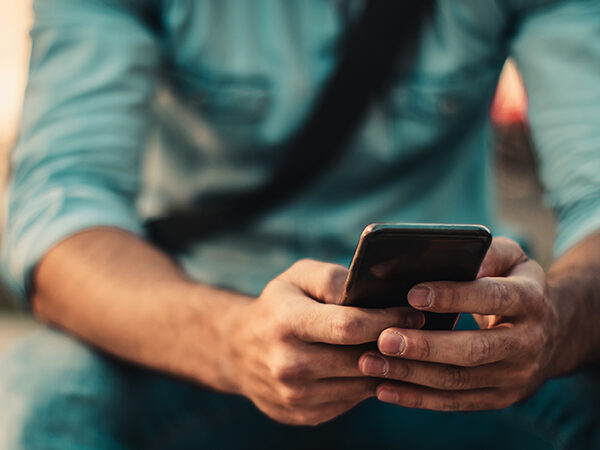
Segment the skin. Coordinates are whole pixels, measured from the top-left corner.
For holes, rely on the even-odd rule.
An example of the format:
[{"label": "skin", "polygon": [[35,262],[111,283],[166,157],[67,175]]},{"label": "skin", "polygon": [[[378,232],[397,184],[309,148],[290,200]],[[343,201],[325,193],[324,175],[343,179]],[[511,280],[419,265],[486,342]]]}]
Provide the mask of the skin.
[{"label": "skin", "polygon": [[[515,243],[503,238],[495,239],[476,282],[469,283],[426,283],[433,293],[431,305],[422,310],[476,313],[482,330],[467,332],[435,332],[419,330],[424,321],[422,313],[406,308],[371,310],[337,305],[348,270],[341,266],[309,260],[300,261],[270,282],[257,299],[191,281],[169,257],[139,238],[110,227],[84,231],[58,244],[43,258],[34,276],[33,310],[40,319],[59,326],[95,346],[128,361],[193,381],[216,390],[244,395],[269,417],[287,424],[313,425],[333,419],[368,397],[376,396],[381,400],[405,406],[443,410],[493,409],[505,407],[533,393],[547,378],[566,373],[597,357],[598,332],[593,328],[600,306],[596,274],[600,268],[600,234],[590,237],[557,261],[546,276],[538,264],[528,259]],[[407,345],[400,355],[392,339],[403,336]],[[371,357],[383,361],[383,369],[377,371]],[[408,299],[416,306],[416,288]]]},{"label": "skin", "polygon": [[536,262],[528,258],[516,243],[506,238],[495,239],[482,265],[476,281],[464,283],[439,282],[418,284],[411,291],[408,298],[412,306],[423,311],[472,313],[482,330],[446,332],[404,329],[393,327],[382,332],[378,340],[379,353],[371,351],[364,353],[359,362],[363,374],[388,379],[377,387],[377,397],[382,401],[407,407],[449,411],[483,410],[505,408],[533,394],[541,384],[550,378],[567,374],[587,362],[597,359],[599,338],[596,324],[600,305],[598,274],[600,270],[600,233],[586,239],[558,260],[546,274]]},{"label": "skin", "polygon": [[422,314],[407,308],[373,310],[336,306],[348,270],[341,266],[308,260],[300,261],[269,283],[257,299],[193,282],[166,255],[137,237],[116,229],[102,228],[79,233],[58,244],[43,258],[35,274],[34,312],[42,320],[56,325],[101,349],[131,362],[187,379],[219,391],[244,395],[253,401],[259,409],[275,420],[290,424],[314,425],[336,417],[366,398],[374,396],[379,380],[362,374],[359,369],[358,360],[367,347],[374,348],[374,343],[382,331],[394,326],[410,327],[421,324]]}]

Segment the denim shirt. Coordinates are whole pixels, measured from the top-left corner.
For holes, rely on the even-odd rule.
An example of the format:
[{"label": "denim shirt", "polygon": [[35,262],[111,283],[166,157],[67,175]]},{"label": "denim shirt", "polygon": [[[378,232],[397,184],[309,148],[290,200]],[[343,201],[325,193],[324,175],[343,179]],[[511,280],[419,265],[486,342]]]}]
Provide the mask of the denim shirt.
[{"label": "denim shirt", "polygon": [[[3,250],[4,275],[25,298],[32,269],[51,247],[72,234],[91,227],[109,226],[144,235],[143,220],[167,213],[172,207],[202,202],[208,195],[242,194],[267,179],[278,159],[272,150],[302,122],[337,60],[336,46],[357,4],[328,0],[40,0],[35,2],[31,63],[19,141],[13,153]],[[347,264],[363,227],[373,221],[466,222],[494,225],[488,111],[503,61],[511,54],[520,68],[530,94],[530,118],[546,196],[559,221],[554,253],[559,254],[600,227],[600,2],[593,0],[439,0],[434,15],[423,29],[418,54],[406,77],[397,80],[382,101],[373,106],[338,165],[285,205],[261,214],[249,229],[236,230],[196,244],[177,257],[185,269],[197,280],[257,295],[266,282],[299,258],[307,257]]]}]

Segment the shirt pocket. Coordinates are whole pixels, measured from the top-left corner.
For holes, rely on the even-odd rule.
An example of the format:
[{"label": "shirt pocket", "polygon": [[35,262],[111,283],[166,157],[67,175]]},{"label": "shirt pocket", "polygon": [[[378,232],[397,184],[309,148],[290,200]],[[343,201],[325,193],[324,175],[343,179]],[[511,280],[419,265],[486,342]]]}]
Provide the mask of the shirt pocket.
[{"label": "shirt pocket", "polygon": [[258,125],[266,119],[272,106],[272,94],[271,81],[265,76],[254,74],[240,74],[233,72],[216,71],[208,68],[197,68],[192,71],[178,70],[171,75],[174,90],[179,93],[182,100],[195,110],[200,117],[213,126],[232,129]]},{"label": "shirt pocket", "polygon": [[493,73],[463,76],[459,79],[441,78],[420,80],[397,84],[393,87],[384,103],[386,114],[390,122],[394,141],[404,147],[413,145],[417,147],[428,145],[445,138],[459,135],[473,125],[478,120],[487,120],[487,112],[495,87],[495,77]]}]

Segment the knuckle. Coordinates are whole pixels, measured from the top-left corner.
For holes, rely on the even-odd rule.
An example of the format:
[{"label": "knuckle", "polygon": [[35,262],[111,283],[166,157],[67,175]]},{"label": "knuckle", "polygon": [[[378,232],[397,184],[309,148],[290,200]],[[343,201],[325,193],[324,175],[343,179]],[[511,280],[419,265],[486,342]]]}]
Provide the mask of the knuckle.
[{"label": "knuckle", "polygon": [[[496,245],[492,245],[489,249],[486,255],[485,260],[486,266],[488,269],[490,276],[495,276],[499,275],[500,267],[500,252]],[[493,243],[496,244],[498,243]]]},{"label": "knuckle", "polygon": [[413,379],[414,373],[414,369],[411,364],[404,360],[397,359],[391,361],[391,363],[387,365],[388,368],[387,373],[384,373],[384,377],[399,380],[409,380]]},{"label": "knuckle", "polygon": [[492,342],[488,338],[484,337],[480,337],[471,340],[469,346],[467,357],[467,361],[470,366],[476,366],[488,361],[494,350]]},{"label": "knuckle", "polygon": [[280,397],[282,402],[285,406],[294,408],[302,406],[306,401],[308,397],[308,387],[303,384],[297,384],[291,385],[287,384],[283,384],[280,388]]},{"label": "knuckle", "polygon": [[538,302],[542,302],[545,297],[545,286],[541,283],[534,280],[527,280],[527,287],[532,296],[532,298]]},{"label": "knuckle", "polygon": [[544,306],[545,293],[544,292],[544,287],[537,283],[532,281],[528,283],[528,287],[530,308],[532,312],[541,312]]},{"label": "knuckle", "polygon": [[406,348],[405,353],[414,355],[418,359],[423,360],[427,360],[431,355],[431,348],[429,340],[426,338],[420,338],[412,340],[406,340]]},{"label": "knuckle", "polygon": [[445,295],[440,292],[436,292],[436,295],[432,296],[433,299],[437,300],[438,298],[445,303],[446,309],[450,312],[460,312],[459,310],[463,299],[460,292],[456,289],[447,289],[448,293]]},{"label": "knuckle", "polygon": [[318,413],[306,411],[299,411],[296,415],[296,420],[298,425],[310,426],[314,426],[318,425],[326,420],[321,413]]},{"label": "knuckle", "polygon": [[271,372],[274,379],[281,382],[286,382],[303,378],[308,374],[309,370],[307,366],[297,357],[293,357],[290,352],[281,351],[275,358],[271,366]]},{"label": "knuckle", "polygon": [[[540,354],[544,347],[547,339],[545,335],[541,330],[531,327],[528,331],[526,335],[522,336],[520,341],[519,354],[522,356],[527,357],[534,358]],[[531,361],[535,359],[531,359],[527,361]]]},{"label": "knuckle", "polygon": [[298,410],[293,413],[292,417],[292,421],[294,425],[300,425],[300,426],[304,425],[308,425],[308,416],[306,412],[302,410]]},{"label": "knuckle", "polygon": [[541,349],[545,346],[547,340],[546,337],[542,331],[532,332],[529,341],[529,348],[532,353],[538,354]]},{"label": "knuckle", "polygon": [[506,408],[511,406],[518,402],[521,398],[521,396],[518,391],[513,391],[508,393],[504,392],[502,396],[498,397],[497,403],[498,403],[497,407],[500,408]]},{"label": "knuckle", "polygon": [[305,419],[303,424],[307,426],[316,426],[323,422],[324,420],[325,419],[320,419],[320,417],[315,415],[310,415]]},{"label": "knuckle", "polygon": [[521,339],[517,338],[513,336],[504,336],[499,339],[498,346],[499,349],[503,350],[504,355],[514,355],[520,352],[522,348],[522,344]]},{"label": "knuckle", "polygon": [[358,333],[362,325],[361,319],[355,316],[349,315],[342,315],[332,320],[330,323],[332,335],[337,337],[341,342],[352,340]]},{"label": "knuckle", "polygon": [[522,250],[519,244],[515,241],[505,236],[499,236],[494,238],[495,243],[502,245],[502,244],[508,247],[512,247],[516,249],[521,252],[522,252]]},{"label": "knuckle", "polygon": [[409,407],[417,409],[419,409],[423,408],[424,403],[424,399],[422,395],[415,395],[407,402]]},{"label": "knuckle", "polygon": [[453,390],[458,390],[467,387],[469,383],[469,378],[468,371],[463,368],[459,367],[451,367],[446,369],[443,375],[442,382],[443,388]]},{"label": "knuckle", "polygon": [[273,367],[272,372],[275,379],[282,382],[286,382],[297,378],[297,373],[295,367],[285,364]]},{"label": "knuckle", "polygon": [[532,280],[522,279],[514,286],[519,301],[524,302],[524,307],[531,313],[536,313],[542,311],[544,304],[544,288],[538,283]]},{"label": "knuckle", "polygon": [[320,297],[324,299],[336,299],[341,293],[342,284],[341,283],[342,279],[345,279],[345,275],[340,266],[333,264],[326,264],[322,270],[321,277],[321,282]]},{"label": "knuckle", "polygon": [[277,291],[279,290],[281,286],[284,282],[281,278],[274,278],[266,284],[261,293],[260,297],[264,299],[277,295]]},{"label": "knuckle", "polygon": [[278,278],[285,280],[294,284],[298,279],[303,274],[311,267],[315,260],[305,258],[296,261],[286,270],[281,274]]},{"label": "knuckle", "polygon": [[322,271],[323,280],[325,284],[329,285],[333,284],[339,280],[341,273],[342,275],[341,266],[334,264],[324,264]]},{"label": "knuckle", "polygon": [[535,378],[537,373],[537,369],[535,365],[530,365],[517,373],[517,380],[516,380],[519,385],[527,385],[531,383]]},{"label": "knuckle", "polygon": [[271,374],[274,379],[278,381],[284,382],[290,379],[289,373],[286,366],[280,365],[272,364],[271,367]]},{"label": "knuckle", "polygon": [[516,385],[523,385],[528,383],[529,377],[529,372],[526,370],[514,370],[511,379],[507,379],[503,380],[502,386],[508,387]]},{"label": "knuckle", "polygon": [[510,376],[505,376],[498,379],[497,387],[501,388],[510,388],[516,386],[521,386],[527,384],[530,376],[529,371],[527,367],[517,367],[511,366],[507,368],[507,373],[510,373]]},{"label": "knuckle", "polygon": [[445,398],[441,403],[440,409],[443,411],[456,411],[461,409],[461,405],[457,399],[453,397],[448,397],[450,398]]},{"label": "knuckle", "polygon": [[461,305],[462,299],[460,292],[450,284],[443,282],[437,284],[434,286],[429,285],[430,293],[430,305],[426,308],[436,310],[440,312],[454,312]]},{"label": "knuckle", "polygon": [[289,337],[293,335],[293,328],[289,319],[284,311],[275,311],[274,317],[272,319],[272,329],[274,336],[275,342],[286,341]]},{"label": "knuckle", "polygon": [[500,280],[491,279],[490,282],[490,289],[492,305],[495,311],[505,311],[509,305],[511,298],[510,292],[506,283]]},{"label": "knuckle", "polygon": [[313,263],[314,261],[308,258],[304,258],[299,260],[298,260],[292,264],[288,270],[289,271],[294,271],[292,272],[300,271],[304,270],[307,266]]},{"label": "knuckle", "polygon": [[405,361],[398,361],[398,365],[397,372],[399,378],[406,380],[410,380],[414,378],[414,368],[409,362]]}]

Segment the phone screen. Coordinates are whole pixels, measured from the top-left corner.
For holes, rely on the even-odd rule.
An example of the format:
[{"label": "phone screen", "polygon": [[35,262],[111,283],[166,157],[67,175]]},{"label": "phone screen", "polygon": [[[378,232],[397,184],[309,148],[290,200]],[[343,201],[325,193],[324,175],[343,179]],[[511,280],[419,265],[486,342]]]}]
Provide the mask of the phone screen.
[{"label": "phone screen", "polygon": [[[491,235],[485,227],[477,225],[429,225],[407,224],[375,224],[367,227],[363,233],[350,268],[350,273],[347,280],[342,304],[365,307],[378,308],[394,306],[408,306],[407,295],[410,289],[418,283],[429,281],[469,281],[475,279],[480,265],[491,242]],[[427,313],[424,329],[448,330],[453,328],[458,318],[458,314]]]}]

